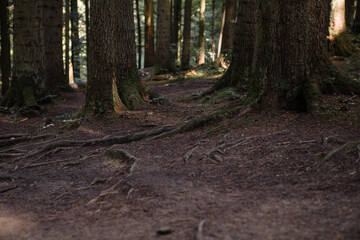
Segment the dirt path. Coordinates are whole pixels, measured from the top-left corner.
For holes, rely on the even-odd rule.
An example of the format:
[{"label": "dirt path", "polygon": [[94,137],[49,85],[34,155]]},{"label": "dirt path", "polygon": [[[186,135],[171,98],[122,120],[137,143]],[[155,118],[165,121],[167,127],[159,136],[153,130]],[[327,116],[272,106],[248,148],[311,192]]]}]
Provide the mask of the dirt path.
[{"label": "dirt path", "polygon": [[[125,144],[110,146],[63,147],[51,153],[22,158],[18,157],[44,146],[44,139],[22,142],[9,146],[3,146],[5,141],[0,139],[1,150],[17,149],[7,154],[20,154],[12,157],[3,155],[0,159],[0,239],[227,239],[360,239],[360,158],[358,144],[349,144],[325,161],[319,161],[321,155],[348,142],[360,140],[360,99],[355,97],[345,109],[341,101],[347,97],[333,96],[327,98],[319,110],[309,114],[299,114],[279,111],[265,112],[254,111],[243,117],[224,120],[217,124],[205,126],[188,133],[160,139],[149,138]],[[82,93],[72,93],[57,101],[58,106],[48,106],[47,117],[21,118],[14,119],[15,115],[0,115],[0,137],[14,132],[35,135],[51,134],[46,141],[99,139],[108,136],[120,136],[166,126],[173,126],[185,121],[186,117],[199,114],[212,108],[209,104],[196,102],[187,103],[174,101],[179,97],[208,88],[215,81],[210,79],[155,87],[154,89],[169,100],[146,105],[115,120],[84,122],[79,129],[66,127],[63,117],[81,106],[83,99]]]}]

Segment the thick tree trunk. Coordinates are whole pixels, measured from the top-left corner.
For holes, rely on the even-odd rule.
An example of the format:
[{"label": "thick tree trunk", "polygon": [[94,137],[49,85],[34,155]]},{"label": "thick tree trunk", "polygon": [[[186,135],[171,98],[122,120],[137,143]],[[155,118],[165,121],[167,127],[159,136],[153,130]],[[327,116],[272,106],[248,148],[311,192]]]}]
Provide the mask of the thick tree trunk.
[{"label": "thick tree trunk", "polygon": [[145,0],[145,51],[145,60],[144,67],[152,67],[154,64],[154,24],[153,13],[154,9],[153,4],[153,0]]},{"label": "thick tree trunk", "polygon": [[80,45],[79,32],[79,21],[78,4],[77,0],[71,0],[71,39],[72,45],[71,43],[72,51],[72,61],[71,59],[73,66],[74,78],[80,78],[80,58],[79,60],[81,47]]},{"label": "thick tree trunk", "polygon": [[191,33],[191,18],[192,12],[192,0],[185,0],[185,9],[184,20],[183,39],[182,58],[181,63],[181,67],[184,71],[190,68],[190,53]]},{"label": "thick tree trunk", "polygon": [[101,114],[105,114],[124,111],[126,108],[121,101],[118,94],[116,83],[116,51],[113,50],[116,48],[115,37],[115,7],[114,0],[92,0],[90,12],[91,16],[89,42],[89,57],[88,84],[85,105],[85,115]]},{"label": "thick tree trunk", "polygon": [[201,0],[200,3],[200,7],[199,26],[199,51],[198,60],[198,64],[202,64],[205,63],[205,40],[204,36],[205,26],[205,0]]},{"label": "thick tree trunk", "polygon": [[171,39],[171,55],[172,61],[177,61],[179,56],[178,42],[179,42],[181,25],[181,6],[182,1],[180,0],[174,0],[174,4],[173,2],[174,7],[173,22],[172,26]]},{"label": "thick tree trunk", "polygon": [[171,27],[170,10],[171,12],[170,4],[170,0],[158,0],[157,17],[156,43],[156,51],[155,58],[154,73],[164,73],[175,70],[174,69],[171,63],[170,45],[171,35]]},{"label": "thick tree trunk", "polygon": [[44,1],[43,8],[44,28],[45,50],[45,58],[44,62],[45,66],[46,80],[48,84],[49,88],[54,94],[58,91],[60,86],[64,86],[68,84],[65,80],[63,64],[62,34],[62,0],[48,0]]},{"label": "thick tree trunk", "polygon": [[248,86],[249,82],[246,80],[251,72],[251,68],[254,54],[256,38],[256,30],[259,4],[258,0],[249,1],[247,0],[240,0],[240,6],[238,12],[237,22],[235,30],[234,44],[232,54],[232,60],[230,66],[228,70],[224,75],[215,85],[213,89],[220,89],[226,87],[235,87],[242,91],[248,90]]},{"label": "thick tree trunk", "polygon": [[333,54],[341,56],[351,56],[355,49],[354,45],[351,41],[346,30],[345,0],[332,0],[331,3],[330,19],[329,32],[330,48],[330,50]]},{"label": "thick tree trunk", "polygon": [[136,14],[137,20],[138,42],[138,68],[141,68],[142,66],[142,45],[141,28],[140,12],[139,7],[139,0],[136,0]]},{"label": "thick tree trunk", "polygon": [[132,0],[115,1],[115,35],[114,42],[115,40],[116,64],[116,69],[117,87],[120,98],[127,108],[132,109],[139,104],[143,102],[144,91],[139,78],[136,62],[136,52],[135,35],[134,14]]},{"label": "thick tree trunk", "polygon": [[[346,79],[341,77],[339,73],[334,69],[329,57],[326,53],[326,35],[324,29],[327,23],[325,3],[329,0],[314,1],[310,0],[297,1],[275,0],[260,0],[259,24],[257,26],[257,38],[254,62],[253,65],[252,88],[248,99],[260,99],[260,103],[267,104],[287,109],[299,111],[308,111],[311,107],[315,93],[336,91],[345,93],[354,90],[359,91],[358,84],[353,84]],[[355,86],[355,90],[350,88]]]},{"label": "thick tree trunk", "polygon": [[1,72],[2,76],[1,80],[2,84],[2,95],[5,95],[8,90],[10,86],[11,61],[10,56],[10,48],[9,27],[9,13],[8,8],[9,4],[8,0],[2,0],[0,1],[1,33]]},{"label": "thick tree trunk", "polygon": [[353,23],[352,30],[355,33],[360,33],[360,0],[357,1],[356,11],[355,18]]},{"label": "thick tree trunk", "polygon": [[[233,45],[234,22],[236,18],[237,1],[235,0],[226,0],[225,7],[226,8],[225,13],[226,11],[225,18],[225,23],[223,32],[222,47],[222,53],[226,54],[230,53]],[[250,4],[251,4],[252,1],[246,1]]]},{"label": "thick tree trunk", "polygon": [[43,98],[47,93],[47,88],[45,78],[44,55],[45,57],[43,20],[43,14],[42,10],[43,2],[42,0],[14,0],[14,47],[13,64],[14,62],[13,78],[10,91],[5,98],[3,103],[10,107],[16,107],[27,106],[34,107],[38,104],[37,100]]}]

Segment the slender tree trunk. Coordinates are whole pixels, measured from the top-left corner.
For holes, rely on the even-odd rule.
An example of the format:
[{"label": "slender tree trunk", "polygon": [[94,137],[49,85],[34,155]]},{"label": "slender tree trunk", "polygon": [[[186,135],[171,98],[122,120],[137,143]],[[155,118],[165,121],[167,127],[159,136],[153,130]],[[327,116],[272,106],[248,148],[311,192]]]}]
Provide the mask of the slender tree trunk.
[{"label": "slender tree trunk", "polygon": [[221,22],[221,26],[219,38],[217,53],[217,56],[219,59],[222,51],[222,47],[223,35],[225,23],[226,10],[225,5],[223,5],[222,16]]},{"label": "slender tree trunk", "polygon": [[48,84],[49,88],[54,94],[58,91],[60,86],[64,86],[68,83],[65,80],[63,64],[62,34],[62,1],[56,0],[48,0],[44,1],[43,8],[44,30],[45,48],[45,59],[44,61],[46,73],[46,80]]},{"label": "slender tree trunk", "polygon": [[314,97],[314,93],[335,91],[344,93],[352,90],[359,92],[360,88],[359,85],[344,78],[334,68],[326,51],[326,35],[324,29],[327,23],[325,3],[329,0],[314,1],[310,0],[297,1],[277,0],[260,0],[259,22],[257,26],[256,48],[253,66],[252,85],[252,89],[249,95],[249,99],[259,99],[261,106],[268,105],[299,111],[306,111],[310,110]]},{"label": "slender tree trunk", "polygon": [[355,17],[352,28],[352,31],[355,33],[360,33],[360,0],[357,0],[356,12]]},{"label": "slender tree trunk", "polygon": [[43,98],[47,93],[47,88],[45,78],[44,55],[45,57],[43,20],[43,14],[42,10],[43,2],[42,0],[14,0],[14,56],[13,54],[14,64],[13,79],[10,90],[5,98],[3,103],[10,107],[19,107],[24,106],[35,107],[39,106],[37,100]]},{"label": "slender tree trunk", "polygon": [[179,55],[178,44],[180,36],[179,31],[181,28],[180,24],[181,18],[181,5],[182,1],[180,0],[174,0],[173,4],[174,6],[173,22],[172,27],[171,46],[172,61],[174,61],[178,60]]},{"label": "slender tree trunk", "polygon": [[120,1],[116,0],[111,0],[115,2],[115,37],[114,35],[116,58],[116,76],[118,93],[122,101],[128,109],[132,109],[143,102],[144,90],[140,82],[136,62],[135,26],[134,21],[134,15],[133,0],[124,0]]},{"label": "slender tree trunk", "polygon": [[258,0],[249,1],[247,0],[240,0],[240,6],[238,12],[237,22],[235,30],[233,51],[232,52],[232,60],[229,68],[223,76],[215,85],[213,89],[220,89],[226,87],[235,87],[243,92],[248,90],[249,82],[245,80],[250,76],[251,70],[251,65],[252,67],[256,38],[256,29],[258,16],[259,2]]},{"label": "slender tree trunk", "polygon": [[171,62],[170,46],[171,34],[171,27],[170,10],[171,12],[170,4],[170,0],[158,0],[157,17],[156,43],[156,51],[155,58],[154,73],[165,73],[174,70]]},{"label": "slender tree trunk", "polygon": [[154,64],[154,30],[153,7],[153,0],[145,0],[145,51],[145,60],[144,67],[152,67]]},{"label": "slender tree trunk", "polygon": [[73,79],[73,76],[70,76],[70,56],[69,57],[70,49],[70,7],[70,0],[65,0],[65,24],[64,22],[65,28],[65,79],[66,83],[70,83],[70,77]]},{"label": "slender tree trunk", "polygon": [[184,71],[190,68],[190,53],[191,33],[191,26],[192,4],[192,0],[185,0],[185,9],[184,20],[183,39],[182,58],[181,67]]},{"label": "slender tree trunk", "polygon": [[77,0],[71,0],[71,27],[72,55],[72,62],[73,66],[74,78],[80,78],[80,58],[79,60],[80,54],[80,50],[79,29],[79,21],[78,4]]},{"label": "slender tree trunk", "polygon": [[139,8],[139,0],[136,0],[136,10],[137,22],[138,40],[138,68],[141,68],[142,66],[142,46],[141,29],[140,11]]},{"label": "slender tree trunk", "polygon": [[2,95],[5,95],[8,90],[10,86],[11,61],[10,54],[10,48],[9,27],[9,13],[8,8],[9,4],[8,0],[1,0],[0,3],[1,28],[1,72],[2,76],[1,80],[2,84]]},{"label": "slender tree trunk", "polygon": [[215,60],[215,7],[216,1],[214,0],[212,0],[212,62],[216,61]]},{"label": "slender tree trunk", "polygon": [[90,12],[91,16],[89,42],[89,69],[88,82],[85,105],[85,115],[102,114],[106,114],[114,112],[121,112],[126,109],[119,97],[116,84],[116,64],[115,60],[116,56],[116,51],[113,50],[116,48],[115,37],[115,7],[114,0],[92,0]]},{"label": "slender tree trunk", "polygon": [[199,26],[199,51],[198,60],[198,64],[202,64],[205,63],[205,40],[204,36],[205,26],[205,0],[201,0],[200,3],[200,7]]},{"label": "slender tree trunk", "polygon": [[225,7],[226,8],[225,12],[225,20],[223,33],[222,42],[222,53],[226,54],[231,52],[231,51],[233,44],[234,22],[236,18],[237,1],[235,0],[226,0]]},{"label": "slender tree trunk", "polygon": [[350,30],[353,24],[355,12],[355,0],[345,0],[346,10],[346,25]]},{"label": "slender tree trunk", "polygon": [[85,11],[86,27],[86,55],[88,59],[89,42],[89,29],[90,25],[89,12],[89,1],[91,0],[85,0]]}]

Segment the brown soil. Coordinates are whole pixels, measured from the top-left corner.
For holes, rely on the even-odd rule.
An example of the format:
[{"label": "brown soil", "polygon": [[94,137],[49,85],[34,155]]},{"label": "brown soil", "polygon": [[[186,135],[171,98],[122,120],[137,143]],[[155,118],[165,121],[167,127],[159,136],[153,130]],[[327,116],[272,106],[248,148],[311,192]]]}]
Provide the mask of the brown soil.
[{"label": "brown soil", "polygon": [[[189,116],[194,116],[231,102],[235,100],[221,100],[214,105],[197,102],[177,102],[176,98],[208,88],[214,83],[215,79],[204,79],[154,87],[155,91],[166,97],[165,101],[145,104],[136,110],[107,120],[96,119],[84,122],[77,129],[76,121],[71,124],[55,117],[66,113],[70,114],[79,109],[85,99],[82,93],[69,93],[56,100],[56,104],[44,106],[49,111],[40,117],[27,118],[0,114],[0,137],[16,133],[33,136],[52,134],[46,138],[30,140],[24,136],[22,142],[12,142],[22,137],[0,140],[0,234],[0,239],[215,239],[360,239],[360,142],[350,143],[325,160],[323,155],[350,141],[360,141],[360,98],[344,96],[327,96],[313,113],[303,114],[275,110],[259,112],[254,110],[244,116],[227,119],[217,123],[207,125],[190,132],[160,139],[149,138],[125,144],[112,146],[110,152],[107,146],[67,147],[25,158],[26,154],[43,146],[47,143],[63,140],[85,140],[102,138],[106,136],[120,136],[162,127],[180,125]],[[113,149],[122,149],[136,158],[117,153]]]}]

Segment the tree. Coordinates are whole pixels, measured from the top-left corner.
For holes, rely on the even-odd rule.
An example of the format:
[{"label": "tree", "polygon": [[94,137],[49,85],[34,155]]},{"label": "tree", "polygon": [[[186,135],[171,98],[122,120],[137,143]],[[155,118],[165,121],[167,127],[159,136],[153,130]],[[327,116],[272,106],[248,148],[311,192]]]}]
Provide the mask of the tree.
[{"label": "tree", "polygon": [[153,7],[153,0],[145,0],[145,51],[145,58],[144,67],[150,67],[154,65],[154,32]]},{"label": "tree", "polygon": [[359,84],[344,77],[333,66],[327,53],[326,42],[326,34],[325,29],[328,21],[325,7],[328,0],[314,1],[310,0],[296,1],[290,1],[260,0],[259,15],[257,27],[257,33],[251,81],[251,89],[248,95],[248,99],[257,99],[261,105],[270,105],[296,111],[306,111],[310,110],[314,97],[321,93],[339,92],[342,93],[359,92],[360,88]]},{"label": "tree", "polygon": [[171,66],[170,44],[171,36],[171,26],[170,9],[171,11],[170,4],[170,0],[158,0],[157,17],[156,45],[155,63],[154,68],[154,73],[161,73],[175,70],[174,69],[174,66]]},{"label": "tree", "polygon": [[354,20],[355,6],[355,0],[345,0],[345,4],[346,10],[345,8],[346,16],[346,26],[351,29]]},{"label": "tree", "polygon": [[212,0],[212,29],[211,36],[212,34],[212,62],[216,61],[215,60],[215,6],[216,4],[215,0]]},{"label": "tree", "polygon": [[180,0],[174,0],[174,9],[172,29],[171,34],[171,44],[170,49],[171,47],[171,52],[172,56],[171,57],[174,62],[179,59],[178,58],[180,53],[179,45],[180,47],[179,43],[181,31],[181,9],[182,1]]},{"label": "tree", "polygon": [[65,78],[66,82],[70,82],[70,77],[73,79],[73,76],[70,76],[70,68],[69,70],[70,60],[70,54],[69,56],[70,48],[70,27],[69,23],[70,19],[70,0],[65,0],[65,24],[64,22],[65,28]]},{"label": "tree", "polygon": [[135,0],[136,8],[137,27],[138,35],[138,68],[141,68],[142,64],[142,46],[141,29],[140,11],[139,8],[139,0]]},{"label": "tree", "polygon": [[9,4],[8,0],[3,0],[1,1],[0,1],[1,33],[1,68],[2,80],[1,78],[2,86],[2,95],[5,95],[9,88],[10,84],[11,61],[10,56],[10,48],[9,27],[9,15],[8,8]]},{"label": "tree", "polygon": [[62,34],[62,1],[56,0],[48,0],[44,1],[43,8],[44,28],[45,58],[44,62],[45,66],[46,80],[50,89],[55,93],[60,86],[64,86],[68,84],[68,81],[65,80],[63,65]]},{"label": "tree", "polygon": [[91,18],[90,25],[89,45],[88,68],[88,84],[85,103],[85,115],[98,114],[104,114],[116,112],[118,113],[124,111],[126,109],[119,97],[116,82],[116,77],[115,46],[115,7],[114,0],[92,0],[90,11]]},{"label": "tree", "polygon": [[38,100],[47,95],[48,90],[45,78],[45,69],[44,60],[45,54],[43,20],[43,0],[14,0],[14,47],[13,62],[14,66],[13,73],[13,77],[10,92],[6,95],[2,104],[11,107],[22,107],[20,106],[38,107]]},{"label": "tree", "polygon": [[352,31],[355,33],[360,33],[360,1],[357,1],[356,9],[356,13],[352,28]]},{"label": "tree", "polygon": [[192,0],[185,0],[185,9],[184,20],[183,39],[182,58],[181,63],[181,67],[184,71],[190,68],[190,52],[191,32],[191,20],[192,4]]},{"label": "tree", "polygon": [[237,22],[235,31],[234,44],[232,54],[232,60],[229,68],[222,78],[217,82],[213,88],[213,90],[221,89],[225,87],[236,87],[242,91],[246,91],[248,88],[248,82],[245,81],[249,76],[251,72],[251,68],[253,60],[255,46],[256,36],[256,30],[258,14],[259,1],[257,0],[250,1],[244,0],[240,0],[240,6],[238,12]]},{"label": "tree", "polygon": [[[233,35],[234,31],[233,22],[235,21],[236,17],[237,1],[235,0],[226,0],[225,5],[225,21],[222,40],[222,45],[221,50],[222,48],[222,53],[226,53],[224,54],[230,53],[233,45]],[[247,2],[244,4],[252,4]],[[253,1],[248,1],[251,2]]]},{"label": "tree", "polygon": [[71,44],[72,52],[71,59],[73,66],[74,78],[80,78],[80,60],[79,58],[81,49],[79,35],[79,21],[78,4],[77,0],[71,0]]},{"label": "tree", "polygon": [[116,17],[115,20],[114,39],[115,43],[116,65],[116,80],[118,92],[121,99],[124,104],[128,109],[132,109],[139,104],[143,102],[144,90],[139,78],[136,61],[135,27],[134,22],[134,14],[132,0],[115,1],[115,13]]},{"label": "tree", "polygon": [[199,51],[198,60],[198,64],[202,64],[205,63],[205,40],[204,36],[205,26],[205,0],[201,0],[200,3],[200,7],[199,26]]}]

